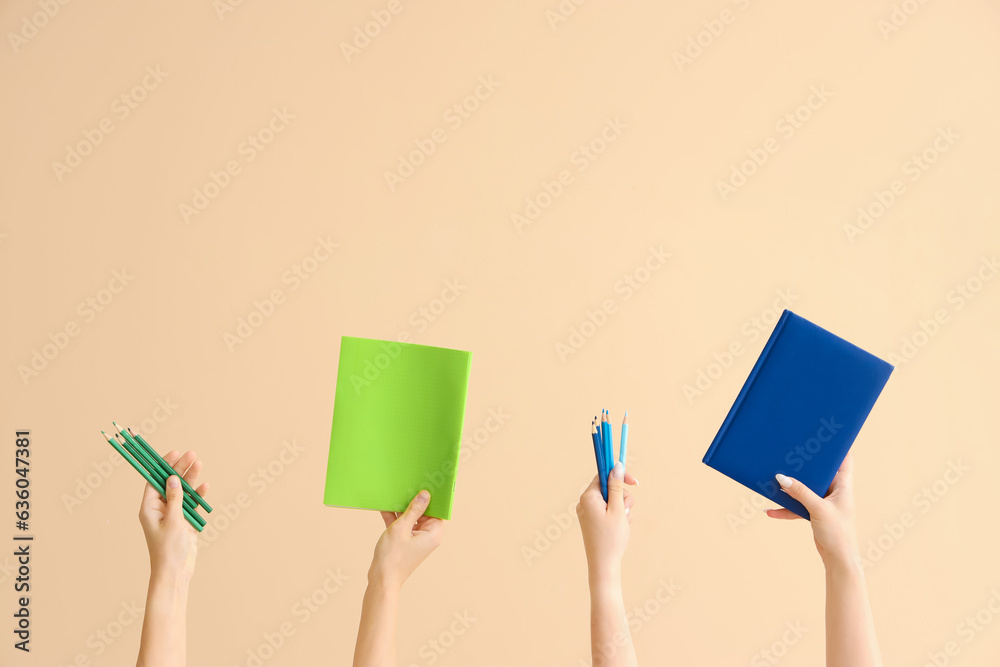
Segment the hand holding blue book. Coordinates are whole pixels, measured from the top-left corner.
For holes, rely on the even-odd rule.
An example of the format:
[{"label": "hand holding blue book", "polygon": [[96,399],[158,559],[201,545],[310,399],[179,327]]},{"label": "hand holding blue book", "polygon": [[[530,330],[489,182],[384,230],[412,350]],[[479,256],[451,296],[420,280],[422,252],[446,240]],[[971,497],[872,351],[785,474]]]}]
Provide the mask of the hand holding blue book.
[{"label": "hand holding blue book", "polygon": [[703,462],[765,497],[807,519],[809,515],[805,507],[782,491],[774,477],[779,473],[796,478],[821,497],[825,496],[836,474],[893,370],[894,366],[785,309],[705,456]]}]

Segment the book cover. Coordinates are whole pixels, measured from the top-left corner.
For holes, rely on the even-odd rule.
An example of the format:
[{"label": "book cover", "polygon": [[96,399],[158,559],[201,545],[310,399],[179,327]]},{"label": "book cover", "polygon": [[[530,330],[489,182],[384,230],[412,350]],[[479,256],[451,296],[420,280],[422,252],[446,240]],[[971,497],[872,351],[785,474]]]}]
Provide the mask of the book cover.
[{"label": "book cover", "polygon": [[736,399],[704,457],[703,462],[745,486],[805,518],[810,518],[805,508],[781,490],[774,475],[780,473],[796,478],[822,497],[826,492],[893,370],[892,365],[786,309],[782,314]]}]

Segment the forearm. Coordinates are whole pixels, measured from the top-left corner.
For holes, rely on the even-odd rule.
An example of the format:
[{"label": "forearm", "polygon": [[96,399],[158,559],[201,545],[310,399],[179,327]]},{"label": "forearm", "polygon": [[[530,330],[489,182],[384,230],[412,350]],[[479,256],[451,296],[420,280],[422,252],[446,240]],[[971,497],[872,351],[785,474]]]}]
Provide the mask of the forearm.
[{"label": "forearm", "polygon": [[144,615],[139,653],[137,663],[138,667],[183,667],[186,663],[186,611],[190,577],[183,575],[173,575],[153,572],[150,577]]},{"label": "forearm", "polygon": [[826,565],[826,641],[827,667],[881,667],[882,663],[863,570],[855,559],[845,558]]},{"label": "forearm", "polygon": [[371,579],[365,592],[354,658],[353,667],[395,667],[395,642],[399,587]]},{"label": "forearm", "polygon": [[616,572],[590,573],[591,611],[591,630],[592,662],[595,667],[634,667],[637,663],[628,623],[621,587],[620,573]]}]

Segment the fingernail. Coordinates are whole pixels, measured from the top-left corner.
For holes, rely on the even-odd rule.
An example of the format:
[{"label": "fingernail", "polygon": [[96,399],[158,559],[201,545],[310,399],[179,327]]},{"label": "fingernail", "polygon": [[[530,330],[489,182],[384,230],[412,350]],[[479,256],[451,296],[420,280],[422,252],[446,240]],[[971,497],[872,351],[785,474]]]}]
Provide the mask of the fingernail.
[{"label": "fingernail", "polygon": [[168,488],[178,488],[180,485],[179,477],[173,475],[168,478],[167,483]]},{"label": "fingernail", "polygon": [[612,474],[613,479],[618,480],[623,480],[624,476],[624,468],[620,461],[617,461],[613,469]]},{"label": "fingernail", "polygon": [[639,486],[640,484],[639,480],[633,474],[634,483],[635,481],[635,486]]},{"label": "fingernail", "polygon": [[630,508],[626,508],[625,511],[626,515],[630,514],[629,513]]},{"label": "fingernail", "polygon": [[430,495],[428,491],[422,489],[417,496],[417,503],[428,503]]},{"label": "fingernail", "polygon": [[779,473],[774,476],[782,488],[789,488],[792,484],[794,480],[782,474]]}]

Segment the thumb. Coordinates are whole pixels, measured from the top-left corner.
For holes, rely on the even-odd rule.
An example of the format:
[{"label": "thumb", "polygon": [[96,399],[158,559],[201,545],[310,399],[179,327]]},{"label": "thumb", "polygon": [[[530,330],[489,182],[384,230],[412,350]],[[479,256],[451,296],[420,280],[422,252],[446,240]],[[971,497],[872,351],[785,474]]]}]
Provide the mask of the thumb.
[{"label": "thumb", "polygon": [[775,477],[782,489],[790,496],[801,503],[808,511],[812,515],[821,510],[823,503],[823,499],[802,483],[795,479],[779,473]]},{"label": "thumb", "polygon": [[619,461],[617,461],[608,479],[608,507],[609,511],[624,512],[624,502],[623,498],[624,490],[624,465]]},{"label": "thumb", "polygon": [[173,521],[179,520],[182,516],[183,500],[183,493],[180,482],[179,477],[175,475],[171,475],[166,482],[166,497],[167,503],[166,520]]},{"label": "thumb", "polygon": [[416,521],[422,516],[429,503],[430,496],[429,492],[425,490],[421,490],[414,498],[409,505],[406,510],[399,518],[397,522],[405,526],[408,531],[411,530]]}]

